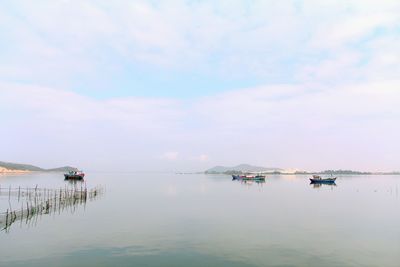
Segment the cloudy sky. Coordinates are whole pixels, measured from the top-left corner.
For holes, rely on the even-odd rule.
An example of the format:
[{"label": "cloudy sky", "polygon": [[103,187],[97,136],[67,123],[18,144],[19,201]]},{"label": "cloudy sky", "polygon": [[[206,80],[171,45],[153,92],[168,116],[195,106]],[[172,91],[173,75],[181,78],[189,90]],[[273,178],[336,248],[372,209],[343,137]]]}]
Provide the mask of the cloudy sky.
[{"label": "cloudy sky", "polygon": [[68,164],[89,170],[119,170],[198,171],[217,165],[233,165],[244,163],[273,167],[319,170],[327,169],[400,170],[400,0],[352,0],[233,1],[158,0],[34,1],[5,0],[0,2],[0,160],[36,164],[47,168]]}]

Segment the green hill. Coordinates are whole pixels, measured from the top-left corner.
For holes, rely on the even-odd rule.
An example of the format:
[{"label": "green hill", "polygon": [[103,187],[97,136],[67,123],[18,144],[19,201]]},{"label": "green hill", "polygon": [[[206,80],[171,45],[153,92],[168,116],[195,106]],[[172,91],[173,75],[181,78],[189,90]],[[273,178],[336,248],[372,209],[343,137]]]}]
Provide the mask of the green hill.
[{"label": "green hill", "polygon": [[0,167],[2,167],[10,170],[23,171],[34,171],[53,172],[60,172],[77,171],[78,169],[74,167],[67,166],[63,167],[48,169],[44,169],[33,165],[27,164],[23,164],[6,162],[0,161]]}]

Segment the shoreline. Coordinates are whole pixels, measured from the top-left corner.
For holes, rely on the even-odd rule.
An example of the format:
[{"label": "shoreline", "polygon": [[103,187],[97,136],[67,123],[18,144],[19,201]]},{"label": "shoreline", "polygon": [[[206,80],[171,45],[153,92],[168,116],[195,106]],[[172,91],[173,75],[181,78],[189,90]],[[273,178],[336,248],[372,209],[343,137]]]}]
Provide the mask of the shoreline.
[{"label": "shoreline", "polygon": [[27,174],[32,172],[33,171],[25,170],[19,170],[9,169],[2,167],[0,167],[0,174]]}]

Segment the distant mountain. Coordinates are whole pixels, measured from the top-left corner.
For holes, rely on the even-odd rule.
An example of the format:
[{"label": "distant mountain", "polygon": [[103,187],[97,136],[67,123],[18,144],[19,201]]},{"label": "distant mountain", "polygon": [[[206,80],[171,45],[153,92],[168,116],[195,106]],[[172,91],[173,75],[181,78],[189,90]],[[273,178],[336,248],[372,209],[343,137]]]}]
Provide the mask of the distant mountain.
[{"label": "distant mountain", "polygon": [[248,164],[241,164],[236,166],[230,167],[220,166],[216,166],[205,171],[205,173],[210,174],[223,174],[221,173],[228,174],[240,173],[251,172],[266,172],[270,173],[277,172],[282,172],[283,170],[284,169],[276,168],[269,168],[257,166],[253,166]]},{"label": "distant mountain", "polygon": [[45,170],[39,167],[27,164],[20,164],[16,163],[4,162],[0,161],[0,167],[2,167],[6,169],[12,170],[16,170],[33,171],[43,171]]},{"label": "distant mountain", "polygon": [[254,166],[247,164],[241,164],[236,166],[230,167],[220,166],[216,166],[205,171],[206,174],[232,174],[255,173],[277,174],[294,175],[310,175],[314,174],[327,175],[375,175],[373,174],[380,175],[400,175],[400,172],[392,171],[394,172],[368,172],[349,170],[327,170],[316,172],[302,171],[294,169],[295,170],[290,170],[278,168],[269,168]]},{"label": "distant mountain", "polygon": [[65,172],[74,171],[78,171],[78,169],[74,167],[69,166],[65,166],[63,167],[48,169],[47,169],[44,171],[51,172]]},{"label": "distant mountain", "polygon": [[319,173],[322,174],[327,174],[338,175],[336,174],[343,175],[367,175],[374,174],[371,172],[366,172],[350,170],[326,170]]},{"label": "distant mountain", "polygon": [[5,162],[0,161],[0,168],[3,168],[12,171],[34,171],[53,172],[62,172],[75,171],[79,170],[77,168],[68,166],[50,169],[44,169],[33,165]]}]

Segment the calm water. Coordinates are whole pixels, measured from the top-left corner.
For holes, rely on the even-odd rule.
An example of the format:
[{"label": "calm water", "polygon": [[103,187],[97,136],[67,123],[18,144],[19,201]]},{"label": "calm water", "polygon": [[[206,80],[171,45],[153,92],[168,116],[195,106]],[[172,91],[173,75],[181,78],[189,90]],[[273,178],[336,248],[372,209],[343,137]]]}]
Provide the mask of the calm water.
[{"label": "calm water", "polygon": [[[133,174],[87,173],[87,184],[89,188],[101,184],[107,191],[98,199],[77,207],[75,211],[67,210],[49,215],[43,215],[30,222],[15,222],[7,232],[0,231],[0,266],[227,266],[400,266],[400,176],[349,176],[337,178],[337,186],[322,185],[316,188],[309,184],[306,176],[269,176],[264,184],[245,184],[220,175]],[[1,187],[20,186],[58,188],[66,186],[61,174],[35,174],[22,176],[0,176]],[[8,197],[0,196],[1,212],[9,206]],[[13,199],[11,205],[17,205]]]}]

